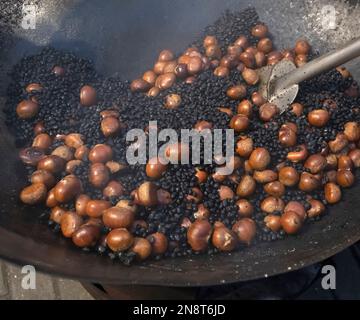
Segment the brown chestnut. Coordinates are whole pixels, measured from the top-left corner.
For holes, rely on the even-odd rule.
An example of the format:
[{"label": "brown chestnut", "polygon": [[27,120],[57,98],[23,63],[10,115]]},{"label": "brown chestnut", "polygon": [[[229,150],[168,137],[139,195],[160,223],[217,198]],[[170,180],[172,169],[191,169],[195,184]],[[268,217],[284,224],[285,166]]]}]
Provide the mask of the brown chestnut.
[{"label": "brown chestnut", "polygon": [[194,129],[198,131],[202,131],[206,129],[211,129],[213,128],[213,124],[207,121],[203,120],[199,120],[194,126]]},{"label": "brown chestnut", "polygon": [[317,177],[307,172],[302,172],[299,183],[299,189],[306,192],[310,192],[315,190],[319,188],[321,183]]},{"label": "brown chestnut", "polygon": [[288,167],[284,167],[279,170],[279,181],[286,186],[291,187],[297,184],[299,180],[299,175],[296,169],[292,167],[286,166]]},{"label": "brown chestnut", "polygon": [[107,237],[106,238],[106,243],[109,248],[113,251],[115,252],[119,252],[124,251],[128,249],[132,246],[134,242],[134,238],[130,232],[123,228],[119,228],[121,229],[114,229],[108,233]]},{"label": "brown chestnut", "polygon": [[231,188],[227,186],[221,185],[218,190],[219,196],[221,201],[228,199],[233,199],[235,195]]},{"label": "brown chestnut", "polygon": [[53,175],[49,172],[45,170],[37,170],[33,172],[30,179],[32,184],[38,183],[42,183],[49,189],[53,187],[56,183],[56,181]]},{"label": "brown chestnut", "polygon": [[93,105],[97,103],[97,94],[95,88],[91,87],[93,86],[86,85],[82,87],[80,91],[80,101],[81,105],[88,107]]},{"label": "brown chestnut", "polygon": [[253,53],[249,52],[242,52],[239,56],[239,60],[243,63],[246,68],[253,68],[255,64],[255,57]]},{"label": "brown chestnut", "polygon": [[249,68],[245,68],[242,73],[242,76],[244,80],[247,84],[252,86],[257,84],[259,80],[259,78],[258,73],[254,70]]},{"label": "brown chestnut", "polygon": [[113,152],[110,146],[103,144],[98,144],[91,148],[88,157],[90,161],[90,162],[95,163],[106,163],[106,162],[111,160],[113,155]]},{"label": "brown chestnut", "polygon": [[303,222],[306,218],[306,212],[304,207],[300,202],[296,201],[292,201],[288,202],[284,209],[284,212],[292,211],[298,214],[299,216],[302,220]]},{"label": "brown chestnut", "polygon": [[19,118],[24,119],[28,119],[32,118],[37,114],[39,110],[39,104],[31,100],[23,100],[18,104],[16,108],[16,112]]},{"label": "brown chestnut", "polygon": [[73,159],[74,158],[74,154],[72,150],[69,147],[65,146],[59,146],[53,150],[51,154],[54,155],[58,156],[66,161],[69,161]]},{"label": "brown chestnut", "polygon": [[117,118],[113,117],[106,117],[101,121],[101,125],[100,125],[102,133],[106,137],[114,136],[115,135],[120,131],[121,127],[120,121]]},{"label": "brown chestnut", "polygon": [[110,173],[108,168],[102,163],[95,163],[90,166],[89,175],[88,175],[90,183],[95,187],[98,188],[104,188],[107,184],[110,178]]},{"label": "brown chestnut", "polygon": [[149,207],[157,204],[157,186],[153,183],[148,181],[141,184],[136,191],[135,196],[135,203],[139,204],[140,205]]},{"label": "brown chestnut", "polygon": [[77,214],[81,216],[85,216],[86,214],[86,207],[89,201],[91,200],[90,197],[85,194],[79,194],[81,195],[77,196],[75,203],[75,209]]},{"label": "brown chestnut", "polygon": [[235,148],[236,153],[242,157],[246,158],[249,157],[253,150],[253,142],[252,138],[244,136],[243,136],[237,141],[236,146],[236,150]]},{"label": "brown chestnut", "polygon": [[336,180],[337,184],[341,186],[342,187],[346,188],[350,187],[354,184],[355,180],[354,174],[349,170],[341,169],[337,171]]},{"label": "brown chestnut", "polygon": [[281,217],[276,215],[268,214],[264,219],[265,224],[267,228],[274,232],[278,232],[281,228]]},{"label": "brown chestnut", "polygon": [[237,108],[237,112],[238,114],[242,114],[248,117],[251,117],[252,113],[252,104],[248,99],[244,99],[238,104]]},{"label": "brown chestnut", "polygon": [[262,24],[257,24],[251,29],[251,33],[254,37],[261,38],[265,38],[267,36],[268,32],[268,27],[266,25]]},{"label": "brown chestnut", "polygon": [[322,156],[319,154],[315,154],[310,156],[309,156],[305,162],[304,167],[310,170],[311,173],[315,174],[321,172],[326,166],[327,165],[326,158]]},{"label": "brown chestnut", "polygon": [[249,45],[249,43],[247,37],[244,35],[239,36],[234,43],[234,45],[240,46],[240,47],[244,49],[248,47]]},{"label": "brown chestnut", "polygon": [[271,160],[271,158],[269,152],[264,148],[263,149],[262,147],[254,149],[249,158],[249,163],[251,167],[255,170],[264,170],[270,164]]},{"label": "brown chestnut", "polygon": [[58,201],[55,199],[54,188],[52,188],[48,193],[46,197],[46,201],[45,203],[47,207],[51,208],[55,207],[59,205]]},{"label": "brown chestnut", "polygon": [[62,208],[58,206],[51,208],[51,211],[49,219],[52,221],[56,222],[55,223],[59,224],[61,223],[61,219],[63,215],[66,211]]},{"label": "brown chestnut", "polygon": [[276,212],[282,212],[284,209],[285,205],[282,199],[271,196],[269,196],[262,200],[261,204],[260,202],[260,207],[262,211],[268,214],[270,214]]},{"label": "brown chestnut", "polygon": [[253,177],[257,183],[259,183],[263,184],[275,181],[278,177],[278,175],[275,171],[269,170],[265,170],[261,171],[256,171],[253,173]]},{"label": "brown chestnut", "polygon": [[121,183],[117,181],[113,180],[111,180],[103,190],[103,195],[105,198],[118,197],[124,194],[125,193],[125,189]]},{"label": "brown chestnut", "polygon": [[355,167],[355,168],[359,168],[360,166],[360,149],[353,149],[355,150],[351,150],[348,155],[352,161]]},{"label": "brown chestnut", "polygon": [[37,166],[38,162],[45,157],[45,153],[43,149],[33,147],[30,147],[20,150],[19,155],[20,158],[23,163],[32,166]]},{"label": "brown chestnut", "polygon": [[230,121],[230,128],[234,130],[236,132],[240,132],[245,131],[248,127],[250,122],[247,116],[241,114],[237,114],[232,117]]},{"label": "brown chestnut", "polygon": [[157,77],[156,73],[152,70],[149,70],[147,71],[143,74],[142,79],[152,86],[156,85],[155,84],[156,79]]},{"label": "brown chestnut", "polygon": [[79,229],[83,222],[82,218],[74,212],[68,211],[62,215],[60,224],[62,233],[64,237],[69,238],[71,238],[75,232]]},{"label": "brown chestnut", "polygon": [[216,227],[212,235],[212,243],[215,247],[221,251],[228,252],[232,251],[236,248],[237,244],[237,238],[236,234],[232,231],[225,227]]},{"label": "brown chestnut", "polygon": [[220,66],[216,67],[214,71],[214,75],[218,77],[225,77],[229,76],[230,72],[228,68],[223,66]]},{"label": "brown chestnut", "polygon": [[167,165],[162,163],[160,158],[156,157],[158,158],[154,158],[150,159],[146,165],[146,173],[148,177],[155,179],[159,179],[166,170],[167,169]]},{"label": "brown chestnut", "polygon": [[157,192],[157,203],[160,205],[167,205],[171,203],[172,202],[172,198],[170,193],[167,191],[163,189],[158,189]]},{"label": "brown chestnut", "polygon": [[208,243],[211,236],[212,231],[212,227],[210,223],[206,220],[196,220],[196,221],[192,223],[188,229],[187,234],[187,241],[191,247],[194,251],[203,251],[208,247]]},{"label": "brown chestnut", "polygon": [[82,192],[82,185],[80,180],[74,175],[67,175],[62,179],[58,182],[54,188],[54,192],[56,201],[63,203],[69,202],[71,200],[75,197]]},{"label": "brown chestnut", "polygon": [[248,197],[254,193],[256,188],[256,183],[254,179],[249,175],[244,175],[241,179],[240,183],[238,185],[236,190],[236,194],[241,197]]},{"label": "brown chestnut", "polygon": [[45,133],[43,133],[36,135],[31,146],[34,147],[46,150],[47,149],[51,146],[52,142],[52,141],[51,137],[47,134]]},{"label": "brown chestnut", "polygon": [[61,158],[55,155],[50,155],[43,158],[38,162],[37,169],[40,170],[45,170],[47,171],[55,174],[60,172],[64,169],[65,163],[64,159]]},{"label": "brown chestnut", "polygon": [[77,246],[82,248],[87,247],[91,247],[95,245],[100,237],[100,227],[95,225],[89,224],[85,224],[81,226],[73,233],[72,238],[73,243]]},{"label": "brown chestnut", "polygon": [[203,45],[205,48],[212,45],[217,45],[218,43],[218,42],[215,36],[212,36],[208,35],[204,38]]},{"label": "brown chestnut", "polygon": [[196,174],[195,175],[197,179],[199,184],[206,182],[206,181],[208,177],[208,175],[206,171],[201,170],[198,168],[194,169],[196,170]]},{"label": "brown chestnut", "polygon": [[306,146],[304,145],[298,145],[294,151],[290,151],[287,155],[287,159],[292,162],[296,163],[304,161],[308,156],[308,152]]},{"label": "brown chestnut", "polygon": [[26,187],[21,191],[20,196],[21,201],[26,204],[33,205],[38,204],[42,202],[46,199],[47,192],[47,188],[45,184],[43,183],[34,183]]},{"label": "brown chestnut", "polygon": [[274,182],[270,182],[264,185],[264,191],[268,194],[275,197],[279,197],[278,198],[284,195],[285,191],[285,187],[281,182],[277,181],[272,181]]},{"label": "brown chestnut", "polygon": [[353,163],[350,157],[346,155],[340,155],[338,159],[338,169],[351,170],[353,169]]},{"label": "brown chestnut", "polygon": [[167,73],[160,75],[157,79],[155,85],[157,87],[161,90],[169,89],[176,81],[176,77],[174,73]]},{"label": "brown chestnut", "polygon": [[315,109],[309,113],[307,118],[309,123],[313,126],[318,127],[322,127],[326,125],[330,118],[330,115],[328,111],[323,109]]},{"label": "brown chestnut", "polygon": [[69,147],[77,149],[78,148],[84,145],[83,137],[84,138],[81,134],[76,133],[73,133],[66,135],[64,143]]},{"label": "brown chestnut", "polygon": [[304,108],[302,104],[298,103],[295,103],[291,104],[291,109],[294,114],[298,117],[300,117],[302,115]]},{"label": "brown chestnut", "polygon": [[198,204],[197,210],[198,211],[194,212],[194,218],[200,220],[204,220],[208,219],[210,215],[210,211],[202,204]]},{"label": "brown chestnut", "polygon": [[245,97],[247,91],[245,86],[243,85],[236,85],[231,87],[226,91],[227,95],[230,99],[237,100]]},{"label": "brown chestnut", "polygon": [[111,207],[103,211],[102,218],[104,225],[112,229],[119,228],[130,228],[132,225],[134,221],[135,215],[134,217],[134,212],[125,208],[122,208],[114,206],[116,207]]},{"label": "brown chestnut", "polygon": [[266,54],[270,53],[272,51],[273,47],[272,41],[268,38],[264,38],[260,40],[259,41],[257,45],[257,49],[262,52]]},{"label": "brown chestnut", "polygon": [[181,102],[181,96],[177,94],[170,94],[165,97],[165,107],[168,109],[176,109],[180,106]]},{"label": "brown chestnut", "polygon": [[357,122],[347,122],[344,126],[344,133],[348,141],[353,142],[355,142],[359,140],[360,138],[360,128]]},{"label": "brown chestnut", "polygon": [[165,253],[168,247],[168,240],[166,236],[162,233],[161,232],[157,232],[148,236],[147,239],[150,243],[152,248],[152,253],[156,255],[161,255]]},{"label": "brown chestnut", "polygon": [[94,218],[98,218],[102,216],[103,212],[107,209],[111,207],[111,203],[109,201],[101,200],[89,200],[86,205],[86,209],[85,210],[87,215]]},{"label": "brown chestnut", "polygon": [[295,212],[291,211],[287,211],[281,216],[281,220],[280,220],[283,230],[288,234],[294,234],[298,233],[302,226],[302,220],[300,216]]},{"label": "brown chestnut", "polygon": [[145,260],[151,255],[151,250],[152,250],[150,242],[146,239],[145,238],[135,237],[134,240],[133,244],[129,250],[132,252],[134,252],[136,254],[136,258],[140,261]]},{"label": "brown chestnut", "polygon": [[325,196],[326,201],[330,204],[334,204],[340,201],[342,194],[341,189],[337,184],[330,182],[326,184],[324,188]]},{"label": "brown chestnut", "polygon": [[298,39],[295,45],[295,52],[297,55],[302,54],[307,55],[309,52],[311,48],[307,40],[303,39]]},{"label": "brown chestnut", "polygon": [[251,217],[254,211],[254,208],[250,201],[249,201],[245,199],[239,199],[236,203],[236,204],[238,208],[238,213],[239,217],[243,218],[244,217]]},{"label": "brown chestnut", "polygon": [[65,69],[63,67],[59,66],[54,66],[54,69],[53,67],[52,71],[55,76],[59,76],[59,77],[64,75],[65,73]]},{"label": "brown chestnut", "polygon": [[255,238],[256,232],[256,226],[255,221],[249,218],[243,218],[235,223],[232,227],[232,231],[236,234],[238,241],[247,245],[250,245],[254,238]]},{"label": "brown chestnut", "polygon": [[335,140],[328,142],[328,145],[332,153],[338,153],[344,149],[348,144],[349,143],[344,133],[338,133],[336,136]]},{"label": "brown chestnut", "polygon": [[307,212],[307,214],[309,218],[313,218],[322,214],[325,210],[325,206],[321,201],[313,199],[308,200],[308,201],[311,206],[311,207]]},{"label": "brown chestnut", "polygon": [[269,103],[265,103],[261,105],[259,109],[259,116],[263,121],[267,122],[271,120],[279,111],[279,110],[275,104]]}]

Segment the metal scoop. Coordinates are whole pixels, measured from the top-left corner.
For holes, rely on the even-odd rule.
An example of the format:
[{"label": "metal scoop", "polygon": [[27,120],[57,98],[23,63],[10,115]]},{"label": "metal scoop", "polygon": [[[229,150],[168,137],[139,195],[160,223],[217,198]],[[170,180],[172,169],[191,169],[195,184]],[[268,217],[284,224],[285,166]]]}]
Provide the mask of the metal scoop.
[{"label": "metal scoop", "polygon": [[266,100],[274,104],[280,109],[280,113],[284,112],[295,99],[299,90],[299,85],[302,81],[310,79],[322,73],[326,72],[347,62],[359,56],[360,56],[360,37],[351,41],[342,47],[317,58],[302,66],[297,68],[294,63],[288,60],[283,60],[273,66],[267,66],[257,70],[260,80],[260,92]]}]

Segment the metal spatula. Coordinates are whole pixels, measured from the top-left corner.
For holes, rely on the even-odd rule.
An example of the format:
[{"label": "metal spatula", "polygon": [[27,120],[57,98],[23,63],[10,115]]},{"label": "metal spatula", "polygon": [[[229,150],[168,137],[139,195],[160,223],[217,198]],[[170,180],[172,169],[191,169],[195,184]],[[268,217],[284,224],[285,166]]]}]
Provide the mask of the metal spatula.
[{"label": "metal spatula", "polygon": [[351,41],[342,47],[317,58],[302,66],[297,68],[294,63],[288,60],[283,60],[273,66],[267,66],[257,70],[258,72],[260,80],[260,92],[268,101],[277,105],[281,113],[285,111],[288,107],[295,99],[298,93],[299,85],[302,81],[310,79],[322,73],[326,72],[347,62],[359,56],[360,56],[360,37]]}]

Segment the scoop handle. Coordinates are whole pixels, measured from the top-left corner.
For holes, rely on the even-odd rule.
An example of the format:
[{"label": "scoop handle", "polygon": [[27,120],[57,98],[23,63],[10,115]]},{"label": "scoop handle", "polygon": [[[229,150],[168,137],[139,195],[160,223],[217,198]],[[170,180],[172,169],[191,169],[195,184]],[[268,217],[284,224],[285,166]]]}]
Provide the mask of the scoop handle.
[{"label": "scoop handle", "polygon": [[360,37],[352,40],[340,48],[332,51],[313,60],[307,63],[293,71],[278,79],[275,86],[275,91],[282,90],[295,84],[298,84],[305,80],[310,79],[318,75],[328,71],[341,65],[359,56],[360,56]]}]

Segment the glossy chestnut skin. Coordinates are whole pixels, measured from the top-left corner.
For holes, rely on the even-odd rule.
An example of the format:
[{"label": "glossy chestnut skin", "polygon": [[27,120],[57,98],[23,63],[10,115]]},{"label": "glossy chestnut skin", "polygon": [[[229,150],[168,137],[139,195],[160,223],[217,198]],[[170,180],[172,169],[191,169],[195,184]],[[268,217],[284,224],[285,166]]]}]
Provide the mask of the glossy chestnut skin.
[{"label": "glossy chestnut skin", "polygon": [[117,181],[113,180],[111,180],[103,190],[103,195],[105,198],[118,197],[124,194],[125,194],[125,189],[121,183]]},{"label": "glossy chestnut skin", "polygon": [[309,52],[311,48],[311,47],[307,40],[303,39],[300,39],[296,42],[294,50],[297,55],[302,54],[307,55]]},{"label": "glossy chestnut skin", "polygon": [[221,201],[228,199],[233,199],[235,195],[231,188],[227,186],[221,185],[218,190],[219,196]]},{"label": "glossy chestnut skin", "polygon": [[116,207],[111,207],[103,211],[102,218],[104,225],[112,229],[121,228],[130,228],[134,222],[135,216],[134,212],[128,209],[124,208],[117,207],[115,206]]},{"label": "glossy chestnut skin", "polygon": [[268,27],[266,25],[262,24],[257,24],[251,29],[251,33],[254,37],[261,38],[265,38],[267,36],[268,32]]},{"label": "glossy chestnut skin", "polygon": [[239,242],[248,245],[250,245],[254,238],[255,238],[256,232],[256,225],[254,221],[254,220],[247,218],[243,218],[235,223],[232,227],[232,230],[236,235]]},{"label": "glossy chestnut skin", "polygon": [[93,86],[86,85],[82,87],[80,91],[80,101],[81,105],[88,107],[93,105],[96,104],[97,100],[97,94],[95,88],[91,87]]},{"label": "glossy chestnut skin", "polygon": [[229,127],[232,129],[236,132],[242,132],[246,130],[247,130],[248,127],[250,122],[247,116],[240,114],[236,114],[238,115],[234,115],[230,121]]},{"label": "glossy chestnut skin", "polygon": [[54,223],[60,224],[61,222],[62,215],[66,212],[66,210],[58,206],[51,208],[51,213],[49,218],[50,220],[56,222]]},{"label": "glossy chestnut skin", "polygon": [[226,93],[229,98],[235,100],[237,100],[245,97],[247,91],[245,86],[243,85],[236,85],[229,88]]},{"label": "glossy chestnut skin", "polygon": [[78,148],[84,145],[84,137],[80,134],[76,133],[72,133],[67,135],[66,136],[64,141],[67,146],[73,148],[77,149]]},{"label": "glossy chestnut skin", "polygon": [[105,117],[101,122],[100,127],[103,134],[106,137],[114,136],[120,131],[121,127],[120,121],[117,118],[113,117]]},{"label": "glossy chestnut skin", "polygon": [[270,164],[271,158],[269,152],[264,148],[259,147],[261,148],[256,148],[251,154],[249,158],[249,163],[251,167],[255,170],[259,170],[260,171],[266,169],[266,167]]},{"label": "glossy chestnut skin", "polygon": [[46,201],[45,203],[47,207],[52,208],[58,206],[59,204],[57,200],[55,198],[54,188],[50,189],[46,197]]},{"label": "glossy chestnut skin", "polygon": [[119,228],[121,229],[114,229],[108,233],[107,237],[106,238],[106,243],[109,248],[113,251],[115,252],[119,252],[124,251],[128,249],[132,246],[134,242],[134,238],[130,232],[123,228]]},{"label": "glossy chestnut skin", "polygon": [[181,96],[177,94],[170,94],[165,97],[165,102],[164,104],[165,108],[170,109],[177,109],[181,104],[181,100],[182,102]]},{"label": "glossy chestnut skin", "polygon": [[245,67],[249,68],[253,68],[255,64],[255,57],[253,53],[249,52],[244,52],[239,55],[239,60],[243,63]]},{"label": "glossy chestnut skin", "polygon": [[230,71],[227,67],[221,66],[217,66],[219,67],[216,67],[214,71],[214,75],[220,77],[225,77],[229,76],[230,72]]},{"label": "glossy chestnut skin", "polygon": [[267,228],[268,228],[274,232],[276,232],[280,231],[281,227],[281,217],[276,215],[268,214],[264,219],[265,224]]},{"label": "glossy chestnut skin", "polygon": [[167,62],[173,60],[175,56],[174,55],[171,50],[166,49],[161,51],[158,57],[158,61],[162,61]]},{"label": "glossy chestnut skin", "polygon": [[267,54],[271,52],[273,48],[272,41],[268,38],[264,38],[260,40],[257,45],[257,49],[262,52],[266,54]]},{"label": "glossy chestnut skin", "polygon": [[266,102],[260,106],[259,112],[259,116],[263,121],[267,122],[271,120],[279,111],[276,105],[271,103]]},{"label": "glossy chestnut skin", "polygon": [[284,212],[292,211],[298,214],[302,221],[304,221],[306,218],[306,212],[304,207],[300,202],[296,201],[291,201],[289,202],[288,202],[284,209]]},{"label": "glossy chestnut skin", "polygon": [[157,203],[157,188],[155,184],[151,182],[147,181],[140,185],[136,191],[135,196],[134,202],[137,204],[144,206],[150,207],[151,206],[155,206]]},{"label": "glossy chestnut skin", "polygon": [[207,129],[211,129],[213,128],[213,124],[207,121],[203,120],[199,120],[194,126],[194,129],[200,131]]},{"label": "glossy chestnut skin", "polygon": [[318,173],[325,169],[326,165],[327,165],[326,158],[320,155],[320,154],[316,154],[314,155],[310,155],[305,162],[304,167],[310,170],[311,173],[314,174]]},{"label": "glossy chestnut skin", "polygon": [[52,139],[51,138],[48,134],[44,133],[41,133],[36,136],[35,137],[32,144],[32,147],[35,147],[46,150],[50,147],[52,143]]},{"label": "glossy chestnut skin", "polygon": [[242,73],[242,76],[244,80],[247,84],[252,86],[257,84],[259,82],[259,78],[258,73],[254,70],[249,68],[245,68]]},{"label": "glossy chestnut skin", "polygon": [[44,88],[40,85],[42,84],[36,83],[30,83],[30,84],[26,86],[25,91],[28,93],[32,93],[41,91]]},{"label": "glossy chestnut skin", "polygon": [[100,227],[95,225],[90,224],[86,224],[81,226],[72,234],[72,240],[75,245],[82,248],[87,247],[91,247],[95,245],[100,237]]},{"label": "glossy chestnut skin", "polygon": [[307,149],[305,145],[299,145],[294,151],[290,151],[287,156],[287,159],[292,162],[296,163],[304,161],[308,156],[308,153]]},{"label": "glossy chestnut skin", "polygon": [[215,36],[208,35],[204,38],[203,45],[205,47],[207,47],[213,45],[217,45],[218,43],[218,42]]},{"label": "glossy chestnut skin", "polygon": [[266,101],[262,95],[258,92],[253,92],[251,96],[251,100],[253,104],[260,107],[262,105],[266,103]]},{"label": "glossy chestnut skin", "polygon": [[285,191],[285,186],[279,181],[272,181],[274,182],[270,182],[264,185],[264,191],[268,194],[275,197],[279,197],[278,198],[284,195]]},{"label": "glossy chestnut skin", "polygon": [[39,110],[39,104],[31,100],[23,100],[18,104],[16,108],[16,112],[19,118],[24,119],[30,119],[37,115]]},{"label": "glossy chestnut skin", "polygon": [[110,146],[103,144],[98,144],[91,148],[88,156],[90,162],[95,163],[106,163],[106,162],[111,160],[113,155],[113,152]]},{"label": "glossy chestnut skin", "polygon": [[55,174],[60,172],[64,169],[65,163],[64,159],[54,155],[50,155],[43,158],[38,162],[37,169],[40,170],[45,170],[47,171]]},{"label": "glossy chestnut skin", "polygon": [[109,208],[111,207],[111,203],[107,201],[103,200],[89,200],[86,205],[86,207],[85,211],[88,216],[94,218],[98,218],[102,216],[104,211]]},{"label": "glossy chestnut skin", "polygon": [[334,204],[340,201],[341,199],[342,194],[341,189],[337,184],[330,182],[326,184],[324,188],[325,196],[326,201],[330,204]]},{"label": "glossy chestnut skin", "polygon": [[196,221],[192,223],[188,229],[187,234],[187,241],[188,243],[194,251],[203,251],[208,247],[208,243],[212,233],[212,227],[210,223],[206,220],[196,220]]},{"label": "glossy chestnut skin", "polygon": [[319,188],[320,186],[320,181],[312,174],[305,172],[303,172],[300,177],[299,185],[298,185],[300,190],[307,192],[310,192],[315,190]]},{"label": "glossy chestnut skin", "polygon": [[336,181],[339,186],[346,188],[350,187],[354,184],[355,180],[355,177],[353,173],[349,170],[343,169],[341,169],[337,171],[336,177]]},{"label": "glossy chestnut skin", "polygon": [[284,167],[279,170],[279,181],[286,186],[291,187],[297,184],[299,180],[299,175],[296,169],[292,167],[286,166],[288,167]]},{"label": "glossy chestnut skin", "polygon": [[81,216],[85,216],[86,214],[86,208],[87,204],[91,199],[88,195],[84,194],[81,194],[77,196],[75,203],[75,209],[77,214]]},{"label": "glossy chestnut skin", "polygon": [[66,176],[58,182],[54,188],[54,193],[56,201],[63,203],[69,202],[71,200],[75,197],[82,192],[82,185],[80,179],[78,178],[74,175],[69,175],[67,176]]},{"label": "glossy chestnut skin", "polygon": [[95,163],[90,166],[89,173],[88,178],[89,176],[89,182],[96,188],[104,188],[107,184],[109,181],[110,177],[110,173],[108,168],[102,163]]},{"label": "glossy chestnut skin", "polygon": [[269,214],[276,212],[274,211],[282,212],[284,209],[285,205],[282,199],[271,196],[269,196],[262,200],[260,206],[261,209],[264,213]]},{"label": "glossy chestnut skin", "polygon": [[311,218],[321,215],[325,210],[325,206],[321,201],[314,199],[307,200],[311,206],[311,207],[307,212],[308,217]]},{"label": "glossy chestnut skin", "polygon": [[250,118],[252,115],[252,109],[253,107],[251,101],[247,99],[243,99],[238,105],[237,108],[237,112],[238,114],[242,114]]},{"label": "glossy chestnut skin", "polygon": [[155,86],[159,88],[161,90],[169,89],[176,81],[176,77],[174,73],[164,73],[166,74],[159,75],[156,81]]},{"label": "glossy chestnut skin", "polygon": [[166,236],[162,233],[161,232],[157,232],[148,236],[147,239],[150,243],[151,244],[152,252],[155,255],[160,255],[164,254],[167,250],[168,246],[168,240]]},{"label": "glossy chestnut skin", "polygon": [[291,147],[296,145],[297,139],[296,131],[291,128],[291,127],[283,124],[279,131],[278,137],[280,142],[282,146],[287,147]]},{"label": "glossy chestnut skin", "polygon": [[283,230],[288,234],[295,234],[299,232],[302,226],[302,220],[300,216],[295,212],[291,211],[287,211],[281,216],[281,220],[280,220]]},{"label": "glossy chestnut skin", "polygon": [[256,188],[256,183],[254,179],[249,175],[244,175],[241,179],[241,180],[237,187],[236,192],[237,195],[244,198],[248,197],[254,193]]},{"label": "glossy chestnut skin", "polygon": [[142,79],[152,86],[156,85],[155,84],[156,79],[157,77],[156,73],[152,70],[149,70],[147,71],[143,74]]},{"label": "glossy chestnut skin", "polygon": [[26,187],[21,191],[20,196],[21,201],[26,204],[33,205],[38,204],[42,202],[46,199],[47,192],[47,188],[45,184],[41,183],[34,183]]},{"label": "glossy chestnut skin", "polygon": [[350,157],[346,155],[340,155],[338,159],[338,167],[339,171],[341,169],[348,170],[352,170],[354,165]]},{"label": "glossy chestnut skin", "polygon": [[146,165],[146,173],[148,177],[155,179],[159,179],[167,169],[167,165],[162,163],[160,158],[151,158]]},{"label": "glossy chestnut skin", "polygon": [[56,183],[56,181],[53,175],[49,172],[45,170],[37,170],[33,172],[30,179],[32,184],[38,183],[42,183],[49,189],[53,187]]},{"label": "glossy chestnut skin", "polygon": [[54,66],[54,69],[53,67],[52,71],[55,76],[59,76],[59,77],[64,75],[65,73],[65,69],[63,67],[59,66]]},{"label": "glossy chestnut skin", "polygon": [[302,115],[304,108],[302,104],[298,103],[294,103],[292,104],[291,105],[291,109],[293,113],[295,113],[296,116],[299,117]]},{"label": "glossy chestnut skin", "polygon": [[62,215],[60,224],[62,233],[64,237],[69,238],[71,238],[75,232],[79,229],[83,222],[82,218],[74,212],[68,211]]},{"label": "glossy chestnut skin", "polygon": [[215,228],[212,235],[212,243],[215,247],[221,251],[228,252],[232,251],[236,248],[237,244],[237,238],[236,234],[232,231],[225,227],[215,227]]},{"label": "glossy chestnut skin", "polygon": [[133,244],[130,249],[130,251],[136,253],[136,256],[137,260],[142,261],[147,259],[151,254],[151,250],[152,250],[150,242],[146,239],[145,238],[135,237],[134,240]]},{"label": "glossy chestnut skin", "polygon": [[238,37],[234,43],[234,45],[237,45],[244,49],[248,47],[249,45],[249,43],[247,37],[244,35],[242,35]]},{"label": "glossy chestnut skin", "polygon": [[348,144],[349,143],[344,133],[338,133],[336,136],[335,140],[328,142],[328,145],[332,153],[338,153],[344,149]]},{"label": "glossy chestnut skin", "polygon": [[357,122],[347,122],[344,126],[344,133],[348,141],[353,142],[355,142],[359,140],[360,138],[360,128]]},{"label": "glossy chestnut skin", "polygon": [[318,127],[322,127],[326,125],[330,118],[330,115],[328,111],[323,109],[315,109],[309,113],[307,118],[309,123],[313,126]]},{"label": "glossy chestnut skin", "polygon": [[253,142],[252,138],[243,136],[244,137],[240,137],[236,144],[236,148],[235,150],[238,155],[245,158],[249,157],[253,150]]},{"label": "glossy chestnut skin", "polygon": [[243,218],[247,217],[245,218],[251,217],[254,211],[254,208],[252,204],[248,200],[244,199],[239,199],[236,203],[236,204],[238,208],[238,213],[239,217]]},{"label": "glossy chestnut skin", "polygon": [[210,211],[202,204],[198,204],[198,210],[193,214],[195,219],[200,220],[206,220],[208,219],[210,215]]},{"label": "glossy chestnut skin", "polygon": [[355,150],[351,150],[348,155],[352,161],[354,165],[355,168],[359,168],[360,166],[360,149],[353,149]]},{"label": "glossy chestnut skin", "polygon": [[63,159],[67,162],[73,159],[74,158],[74,154],[72,150],[68,146],[62,145],[64,146],[60,146],[54,149],[51,154],[54,155],[58,156]]},{"label": "glossy chestnut skin", "polygon": [[278,177],[278,175],[275,171],[271,170],[264,170],[262,171],[254,171],[253,176],[253,177],[257,183],[263,184],[275,181]]},{"label": "glossy chestnut skin", "polygon": [[195,169],[196,171],[195,175],[199,184],[203,184],[202,183],[206,182],[206,181],[208,177],[208,175],[206,171],[202,170],[201,170],[198,168]]}]

